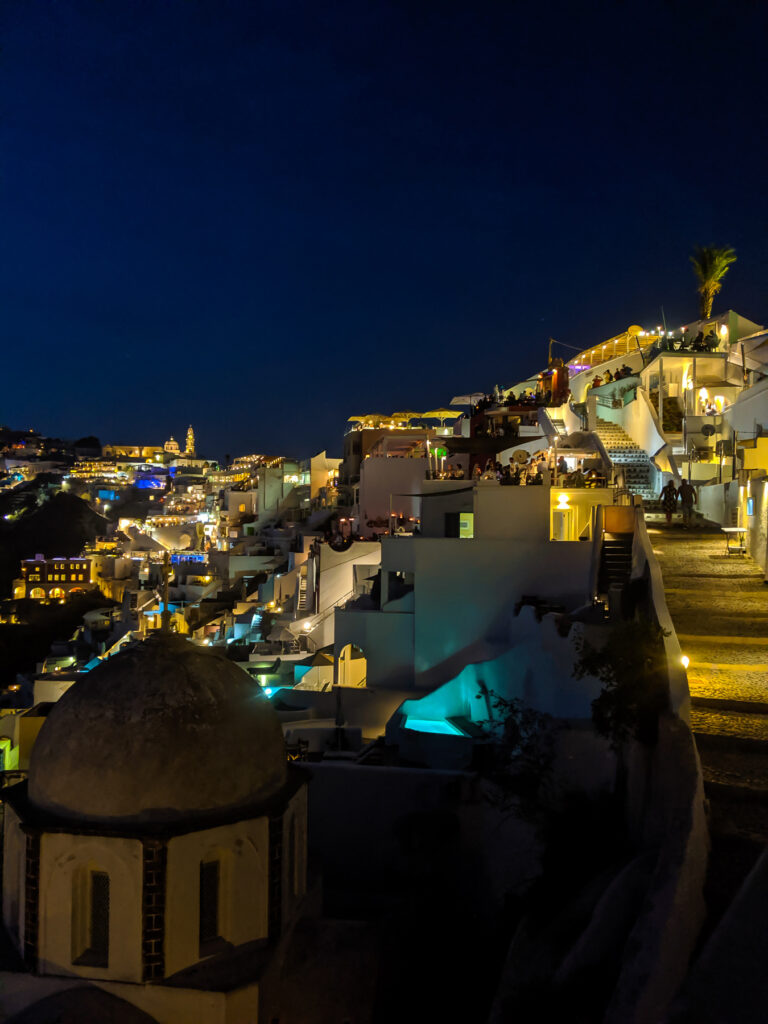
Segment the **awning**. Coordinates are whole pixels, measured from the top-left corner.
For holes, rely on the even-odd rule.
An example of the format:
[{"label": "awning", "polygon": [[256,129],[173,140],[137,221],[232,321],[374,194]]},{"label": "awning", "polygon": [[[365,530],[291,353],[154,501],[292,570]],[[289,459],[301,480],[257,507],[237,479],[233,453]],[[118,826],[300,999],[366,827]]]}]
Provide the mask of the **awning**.
[{"label": "awning", "polygon": [[486,395],[486,391],[479,391],[477,392],[455,396],[451,399],[450,406],[470,406]]}]

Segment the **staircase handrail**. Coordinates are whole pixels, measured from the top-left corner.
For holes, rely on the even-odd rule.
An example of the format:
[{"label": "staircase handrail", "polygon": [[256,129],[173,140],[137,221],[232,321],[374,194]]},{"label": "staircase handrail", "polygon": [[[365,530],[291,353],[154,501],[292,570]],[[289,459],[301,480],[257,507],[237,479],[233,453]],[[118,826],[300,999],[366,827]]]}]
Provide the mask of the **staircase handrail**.
[{"label": "staircase handrail", "polygon": [[589,593],[590,599],[593,603],[597,601],[598,593],[599,574],[602,551],[604,527],[604,510],[602,505],[593,506],[592,515],[592,546],[589,575]]},{"label": "staircase handrail", "polygon": [[312,632],[319,625],[325,621],[333,612],[352,598],[355,592],[353,588],[341,596],[332,604],[321,613],[317,613],[316,617],[309,615],[302,616],[312,623]]},{"label": "staircase handrail", "polygon": [[598,454],[602,457],[607,466],[613,468],[613,462],[602,440],[596,430],[592,432]]},{"label": "staircase handrail", "polygon": [[637,390],[638,399],[646,404],[645,406],[650,415],[653,424],[659,436],[663,442],[662,446],[655,452],[649,453],[649,457],[652,459],[661,454],[667,459],[672,470],[675,485],[679,486],[681,482],[681,477],[673,453],[672,448],[664,432],[656,410],[650,399],[648,391],[645,387],[639,387]]}]

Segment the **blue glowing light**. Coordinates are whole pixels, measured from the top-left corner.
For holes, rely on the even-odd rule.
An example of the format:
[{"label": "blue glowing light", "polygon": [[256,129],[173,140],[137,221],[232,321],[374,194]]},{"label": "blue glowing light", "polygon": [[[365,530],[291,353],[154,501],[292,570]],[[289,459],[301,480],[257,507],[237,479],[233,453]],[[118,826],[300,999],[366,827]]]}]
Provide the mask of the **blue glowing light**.
[{"label": "blue glowing light", "polygon": [[464,735],[461,730],[446,720],[424,719],[415,718],[412,716],[407,716],[405,720],[404,728],[419,732],[436,734],[459,735]]}]

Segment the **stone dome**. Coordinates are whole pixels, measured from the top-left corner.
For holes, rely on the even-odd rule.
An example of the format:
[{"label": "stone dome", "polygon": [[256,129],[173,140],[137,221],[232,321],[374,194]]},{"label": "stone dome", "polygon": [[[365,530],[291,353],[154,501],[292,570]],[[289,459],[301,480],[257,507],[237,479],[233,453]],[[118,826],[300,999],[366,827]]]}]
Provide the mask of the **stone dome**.
[{"label": "stone dome", "polygon": [[282,730],[276,713],[246,672],[220,654],[199,646],[180,636],[158,634],[108,659],[71,687],[52,708],[35,742],[29,768],[29,799],[36,807],[65,818],[117,824],[178,822],[190,818],[215,816],[266,800],[285,786],[287,773]]}]

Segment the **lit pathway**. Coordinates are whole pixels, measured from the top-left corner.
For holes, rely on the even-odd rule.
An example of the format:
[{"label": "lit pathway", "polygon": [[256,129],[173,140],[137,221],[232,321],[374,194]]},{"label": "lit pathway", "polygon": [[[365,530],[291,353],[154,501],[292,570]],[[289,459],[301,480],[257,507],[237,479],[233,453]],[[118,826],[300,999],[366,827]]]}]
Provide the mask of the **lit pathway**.
[{"label": "lit pathway", "polygon": [[[704,529],[652,528],[648,531],[663,574],[667,602],[683,652],[690,658],[688,673],[691,694],[699,708],[707,701],[724,701],[735,711],[768,711],[768,589],[761,570],[749,556],[727,555],[723,534]],[[765,737],[768,741],[768,720],[767,716]]]},{"label": "lit pathway", "polygon": [[663,574],[667,602],[683,652],[690,660],[688,675],[693,707],[691,717],[707,779],[710,783],[737,784],[768,793],[768,589],[762,571],[750,557],[727,553],[723,534],[707,528],[685,531],[678,527],[651,527],[648,531]]},{"label": "lit pathway", "polygon": [[649,534],[663,574],[667,603],[683,653],[689,657],[688,678],[692,701],[691,721],[701,761],[710,813],[709,822],[712,845],[705,893],[710,929],[724,912],[768,839],[768,589],[762,571],[749,556],[727,555],[724,535],[714,527],[685,530],[649,524]]}]

